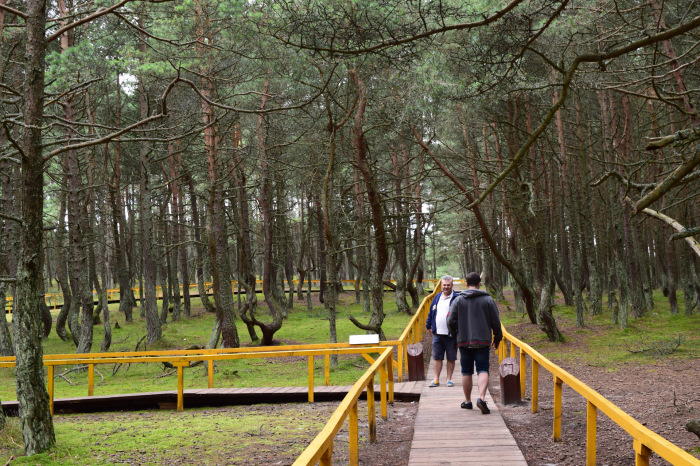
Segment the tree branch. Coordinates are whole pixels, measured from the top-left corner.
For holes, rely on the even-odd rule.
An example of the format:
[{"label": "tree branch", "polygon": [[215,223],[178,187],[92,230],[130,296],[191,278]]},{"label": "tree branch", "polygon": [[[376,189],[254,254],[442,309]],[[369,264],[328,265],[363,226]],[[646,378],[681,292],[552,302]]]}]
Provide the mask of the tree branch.
[{"label": "tree branch", "polygon": [[[686,228],[674,219],[664,214],[648,208],[645,208],[641,211],[648,215],[662,221],[670,226],[680,233],[686,233]],[[697,241],[689,235],[683,238],[690,246],[696,254],[700,257],[700,242]],[[631,199],[625,197],[625,202],[634,207],[635,205]]]}]

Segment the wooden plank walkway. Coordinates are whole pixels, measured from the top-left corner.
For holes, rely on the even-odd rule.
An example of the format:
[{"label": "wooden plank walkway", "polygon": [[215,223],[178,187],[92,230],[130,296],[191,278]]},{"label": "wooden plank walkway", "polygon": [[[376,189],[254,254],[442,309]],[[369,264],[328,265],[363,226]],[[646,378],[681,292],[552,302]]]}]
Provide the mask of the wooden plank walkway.
[{"label": "wooden plank walkway", "polygon": [[[271,403],[308,402],[308,387],[264,387],[262,388],[239,388],[187,389],[183,392],[185,408],[221,406],[246,404]],[[136,393],[70,398],[55,398],[54,403],[54,413],[64,413],[114,411],[157,409],[176,409],[177,391],[168,391]],[[352,386],[314,386],[314,400],[319,402],[326,401],[341,401],[347,394]],[[396,400],[409,401],[418,401],[421,395],[423,382],[394,383],[394,395]],[[1,405],[7,416],[18,416],[18,401],[2,401]],[[375,385],[375,400],[381,399],[379,385]]]},{"label": "wooden plank walkway", "polygon": [[[460,362],[458,357],[453,377],[454,387],[446,387],[445,366],[443,368],[439,387],[429,388],[429,384],[432,379],[434,362],[431,358],[428,370],[428,379],[424,384],[421,394],[418,412],[416,417],[414,434],[408,466],[447,464],[457,464],[527,466],[525,459],[507,427],[496,405],[487,390],[486,401],[491,411],[490,415],[485,415],[475,406],[478,395],[477,378],[473,377],[472,401],[474,405],[474,410],[461,409],[460,405],[464,398],[461,382],[462,378]],[[498,373],[491,367],[491,378]]]}]

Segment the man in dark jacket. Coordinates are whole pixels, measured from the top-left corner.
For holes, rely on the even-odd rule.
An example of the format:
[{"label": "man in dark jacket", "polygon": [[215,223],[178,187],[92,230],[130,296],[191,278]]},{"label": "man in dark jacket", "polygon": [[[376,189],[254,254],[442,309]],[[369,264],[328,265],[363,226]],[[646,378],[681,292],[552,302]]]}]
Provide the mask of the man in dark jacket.
[{"label": "man in dark jacket", "polygon": [[451,387],[454,385],[452,381],[452,375],[454,370],[457,352],[454,337],[451,335],[447,326],[447,318],[452,300],[457,296],[453,289],[453,278],[447,275],[441,278],[441,293],[435,296],[431,303],[429,313],[426,322],[426,328],[432,335],[432,357],[434,361],[434,378],[429,387],[439,387],[439,379],[443,364],[443,358],[446,357],[447,361],[446,373],[447,377],[446,386]]},{"label": "man in dark jacket", "polygon": [[457,345],[460,351],[460,358],[462,374],[462,385],[466,400],[460,406],[465,409],[472,409],[471,395],[472,389],[472,377],[475,365],[478,376],[478,385],[479,397],[476,404],[483,414],[490,413],[485,397],[489,376],[489,349],[491,345],[497,349],[503,337],[497,306],[489,294],[479,289],[481,278],[477,272],[471,272],[466,276],[467,290],[460,292],[451,304],[447,322],[452,334],[457,336]]}]

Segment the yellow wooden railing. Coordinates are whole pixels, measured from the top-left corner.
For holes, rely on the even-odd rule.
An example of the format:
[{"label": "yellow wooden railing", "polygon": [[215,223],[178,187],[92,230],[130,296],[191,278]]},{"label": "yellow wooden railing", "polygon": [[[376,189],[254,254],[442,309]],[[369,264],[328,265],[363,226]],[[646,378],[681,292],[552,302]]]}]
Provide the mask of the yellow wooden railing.
[{"label": "yellow wooden railing", "polygon": [[[62,293],[47,293],[45,296],[45,302],[50,309],[57,309],[59,305],[59,297],[61,305],[63,302],[63,297]],[[114,296],[121,291],[118,289],[107,289],[105,292],[109,301],[114,300]],[[11,313],[13,308],[13,297],[9,295],[6,299],[6,312]],[[162,287],[156,285],[156,295],[157,299],[163,299],[163,294]],[[140,299],[140,288],[136,287],[131,287],[136,299]],[[206,290],[210,290],[213,286],[213,282],[205,282],[204,286]],[[305,280],[304,283],[320,284],[320,280]],[[239,281],[234,280],[230,282],[233,292]],[[340,280],[345,284],[354,284],[356,280]],[[189,289],[197,288],[197,283],[189,283]],[[438,280],[427,279],[423,281],[430,283]],[[256,280],[256,284],[262,284],[263,280]],[[180,283],[179,288],[183,291],[184,285]],[[300,280],[293,280],[293,284],[298,284]],[[93,294],[96,295],[96,290],[93,290]]]},{"label": "yellow wooden railing", "polygon": [[[47,368],[48,390],[50,401],[50,409],[53,414],[54,398],[54,370],[56,366],[73,365],[87,365],[88,375],[88,396],[94,396],[94,365],[101,364],[162,363],[167,361],[177,368],[177,409],[181,412],[184,408],[184,369],[194,362],[203,361],[208,362],[208,387],[213,388],[214,361],[259,358],[286,357],[295,357],[304,356],[308,357],[308,402],[314,402],[314,357],[323,355],[325,366],[325,386],[330,385],[330,354],[360,354],[372,364],[376,361],[369,355],[378,353],[384,354],[388,348],[390,356],[397,341],[395,341],[373,346],[361,346],[342,343],[332,344],[292,345],[281,348],[261,347],[253,348],[236,348],[205,350],[184,350],[108,353],[62,354],[44,355],[43,363]],[[382,411],[386,417],[386,401],[393,402],[393,368],[395,363],[389,355],[382,377],[383,384],[381,389]],[[15,357],[0,357],[0,367],[15,367]],[[386,376],[392,374],[391,378]]]},{"label": "yellow wooden railing", "polygon": [[[358,431],[358,401],[365,388],[367,392],[367,405],[370,443],[376,443],[376,432],[374,383],[376,372],[380,372],[380,387],[384,388],[388,374],[391,374],[392,348],[386,348],[380,356],[354,385],[340,404],[322,430],[296,460],[294,465],[315,465],[318,461],[323,466],[331,464],[335,436],[343,425],[346,418],[349,418],[349,464],[357,465],[359,460],[358,447],[359,440]],[[387,412],[385,408],[384,398],[381,398],[381,414],[383,419],[387,419]]]},{"label": "yellow wooden railing", "polygon": [[632,436],[635,453],[635,466],[647,465],[652,451],[676,466],[685,465],[700,465],[700,461],[659,435],[644,426],[594,390],[543,356],[527,344],[517,339],[503,328],[504,339],[498,350],[499,362],[507,356],[507,346],[510,342],[510,356],[516,358],[516,349],[519,349],[521,395],[525,396],[526,382],[526,354],[531,358],[531,369],[532,413],[538,412],[538,392],[539,366],[545,367],[553,376],[554,382],[553,438],[555,442],[561,439],[562,405],[562,387],[564,382],[587,400],[586,465],[596,465],[597,414],[599,410]]}]

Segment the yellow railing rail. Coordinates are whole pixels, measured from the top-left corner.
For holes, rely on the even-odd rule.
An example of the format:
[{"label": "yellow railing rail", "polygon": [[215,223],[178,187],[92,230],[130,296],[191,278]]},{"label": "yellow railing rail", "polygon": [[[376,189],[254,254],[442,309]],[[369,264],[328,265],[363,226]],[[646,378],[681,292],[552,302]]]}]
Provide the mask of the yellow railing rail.
[{"label": "yellow railing rail", "polygon": [[[382,406],[381,414],[383,419],[387,419],[383,394],[386,383],[387,375],[392,373],[391,364],[392,348],[386,348],[372,365],[353,386],[322,430],[302,453],[293,464],[298,466],[305,465],[315,465],[318,461],[322,466],[330,465],[333,451],[334,438],[344,423],[345,419],[349,417],[349,464],[357,465],[359,460],[358,447],[359,440],[358,431],[358,399],[366,388],[367,394],[367,402],[370,443],[376,443],[375,397],[374,392],[374,380],[377,372],[380,372],[380,386],[382,390],[382,396],[381,400]],[[393,380],[389,376],[389,381]]]},{"label": "yellow railing rail", "polygon": [[561,439],[562,400],[562,386],[564,382],[587,400],[586,465],[596,465],[597,414],[599,410],[632,436],[636,466],[648,465],[651,452],[654,452],[675,466],[688,465],[700,466],[700,461],[659,435],[644,426],[594,390],[543,356],[531,347],[513,336],[503,328],[504,339],[498,350],[499,363],[508,355],[507,343],[510,343],[510,356],[515,357],[517,348],[519,350],[521,395],[524,396],[526,385],[526,354],[531,357],[532,393],[532,413],[538,412],[538,389],[539,367],[543,367],[553,374],[554,382],[553,438],[556,442]]},{"label": "yellow railing rail", "polygon": [[[45,294],[45,301],[48,307],[52,309],[58,308],[59,302],[58,297],[62,305],[64,296],[60,293],[49,293]],[[114,299],[114,295],[119,293],[120,289],[119,288],[105,290],[107,297],[110,301]],[[6,312],[12,313],[13,305],[13,297],[9,295],[6,299]],[[156,285],[156,297],[161,300],[163,297],[162,287]],[[140,299],[140,288],[136,287],[131,288],[135,295],[136,299]],[[213,282],[205,282],[204,287],[208,290],[213,286]],[[189,283],[188,289],[197,288],[197,283]],[[320,280],[307,280],[303,283],[320,283]],[[239,282],[234,279],[231,284],[233,290],[238,283]],[[355,280],[341,280],[342,283],[355,283]],[[427,279],[423,282],[432,282],[437,281],[432,279]],[[256,284],[262,284],[263,280],[256,280]],[[293,280],[292,284],[298,284],[300,280]],[[180,284],[179,288],[184,290],[184,284]],[[96,290],[93,290],[93,294],[97,294]]]}]

